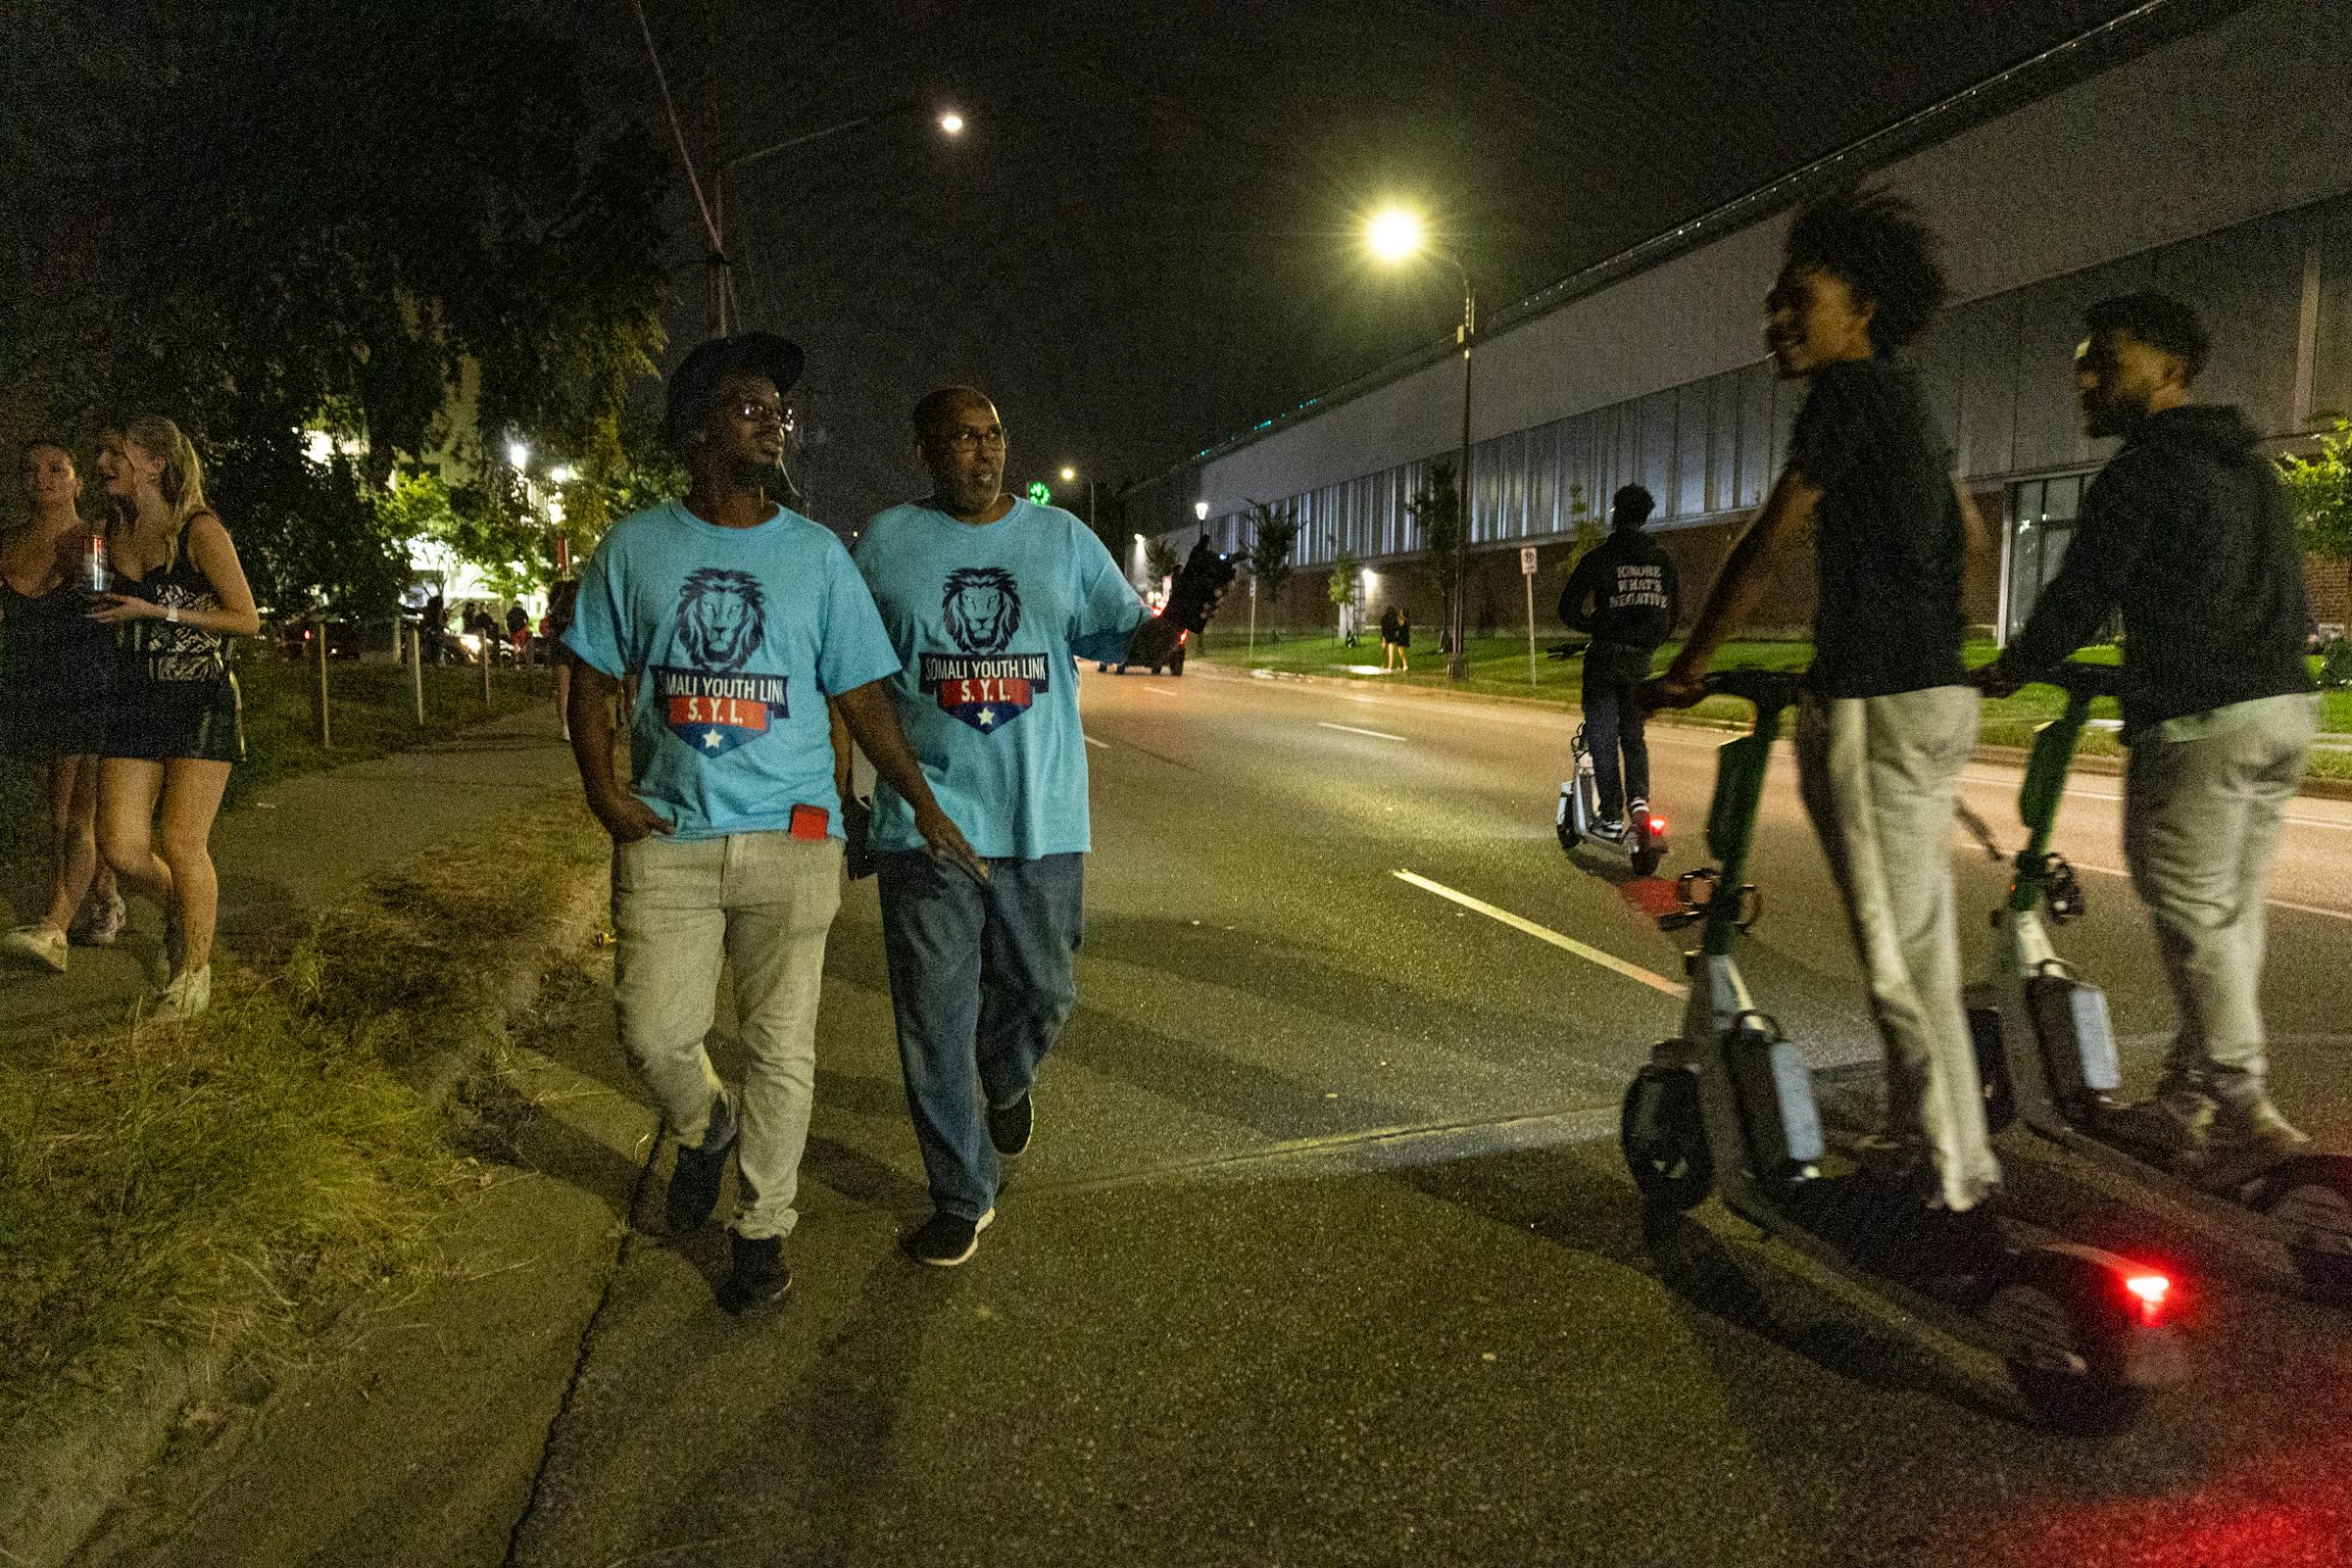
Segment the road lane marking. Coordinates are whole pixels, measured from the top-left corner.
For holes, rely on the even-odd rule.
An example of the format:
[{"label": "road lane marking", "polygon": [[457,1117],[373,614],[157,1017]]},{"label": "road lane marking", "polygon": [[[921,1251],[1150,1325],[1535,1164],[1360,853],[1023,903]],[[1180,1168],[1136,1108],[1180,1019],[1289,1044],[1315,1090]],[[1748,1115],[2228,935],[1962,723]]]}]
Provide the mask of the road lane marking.
[{"label": "road lane marking", "polygon": [[1386,740],[1403,742],[1406,738],[1399,735],[1355,726],[1325,721],[1317,721],[1318,726],[1330,729]]},{"label": "road lane marking", "polygon": [[1402,881],[1425,890],[1681,1001],[1689,995],[1687,986],[1582,943],[1526,918],[1405,869],[1396,869],[1391,874]]},{"label": "road lane marking", "polygon": [[1087,745],[1101,749],[1109,749],[1106,743],[1088,734],[1083,737]]},{"label": "road lane marking", "polygon": [[1177,694],[1169,690],[1150,685],[1144,685],[1139,688],[1147,694],[1165,699],[1174,699]]}]

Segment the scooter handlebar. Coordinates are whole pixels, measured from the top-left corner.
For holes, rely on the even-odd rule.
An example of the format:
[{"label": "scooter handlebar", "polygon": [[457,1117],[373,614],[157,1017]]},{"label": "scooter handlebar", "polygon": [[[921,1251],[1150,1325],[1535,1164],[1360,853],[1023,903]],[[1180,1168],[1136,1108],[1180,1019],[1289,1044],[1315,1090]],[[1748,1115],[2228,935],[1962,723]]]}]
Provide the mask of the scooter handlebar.
[{"label": "scooter handlebar", "polygon": [[1702,689],[1707,696],[1724,695],[1747,701],[1761,710],[1782,710],[1795,705],[1803,694],[1806,672],[1739,667],[1709,673],[1703,678]]},{"label": "scooter handlebar", "polygon": [[2123,672],[2120,665],[2092,663],[2069,658],[2039,679],[2049,684],[2059,686],[2073,696],[2088,699],[2121,697]]}]

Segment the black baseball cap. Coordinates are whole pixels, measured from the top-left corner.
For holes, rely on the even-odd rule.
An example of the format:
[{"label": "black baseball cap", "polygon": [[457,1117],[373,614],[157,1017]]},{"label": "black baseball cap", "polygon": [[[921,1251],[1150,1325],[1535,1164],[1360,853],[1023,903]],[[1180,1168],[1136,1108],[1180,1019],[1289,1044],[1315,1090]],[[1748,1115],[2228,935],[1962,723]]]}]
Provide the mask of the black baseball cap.
[{"label": "black baseball cap", "polygon": [[771,380],[779,394],[788,394],[802,375],[806,357],[798,345],[773,333],[752,332],[706,340],[691,351],[669,378],[666,389],[665,430],[672,448],[682,456],[689,452],[694,434],[702,428],[719,384],[730,375],[755,374]]}]

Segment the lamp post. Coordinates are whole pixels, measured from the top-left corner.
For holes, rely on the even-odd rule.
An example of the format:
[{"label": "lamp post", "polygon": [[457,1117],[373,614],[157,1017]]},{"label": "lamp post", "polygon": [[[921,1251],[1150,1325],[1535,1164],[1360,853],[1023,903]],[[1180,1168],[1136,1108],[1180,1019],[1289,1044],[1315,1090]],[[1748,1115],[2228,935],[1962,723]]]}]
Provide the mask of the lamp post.
[{"label": "lamp post", "polygon": [[1467,675],[1464,634],[1467,543],[1471,514],[1471,421],[1472,357],[1476,328],[1475,289],[1467,270],[1455,257],[1429,244],[1419,217],[1403,208],[1384,208],[1366,222],[1366,241],[1376,258],[1395,265],[1424,253],[1453,268],[1462,286],[1463,318],[1457,332],[1463,367],[1460,439],[1457,460],[1457,507],[1449,616],[1448,681],[1462,683]]}]

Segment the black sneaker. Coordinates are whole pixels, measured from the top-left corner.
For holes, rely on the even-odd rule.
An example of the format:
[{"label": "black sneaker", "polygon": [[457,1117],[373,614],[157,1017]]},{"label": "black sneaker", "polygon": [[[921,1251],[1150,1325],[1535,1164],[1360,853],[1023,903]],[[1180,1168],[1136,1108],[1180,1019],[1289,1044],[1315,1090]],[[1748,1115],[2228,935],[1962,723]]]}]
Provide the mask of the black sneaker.
[{"label": "black sneaker", "polygon": [[930,1266],[953,1267],[966,1262],[975,1253],[978,1233],[993,1222],[995,1215],[993,1207],[974,1221],[941,1211],[902,1240],[902,1247],[913,1260]]},{"label": "black sneaker", "polygon": [[1034,1129],[1033,1097],[1025,1093],[1017,1102],[1006,1107],[988,1109],[988,1128],[993,1147],[1002,1159],[1015,1159],[1024,1154],[1030,1146]]},{"label": "black sneaker", "polygon": [[716,1202],[729,1153],[737,1132],[737,1118],[731,1105],[722,1095],[714,1099],[708,1127],[700,1145],[691,1148],[681,1145],[677,1151],[673,1174],[665,1199],[665,1218],[671,1234],[686,1235],[698,1229],[710,1219]]},{"label": "black sneaker", "polygon": [[720,1306],[731,1313],[741,1313],[751,1308],[780,1299],[792,1287],[793,1275],[781,1256],[782,1237],[752,1239],[737,1235],[731,1235],[732,1269],[715,1294]]}]

